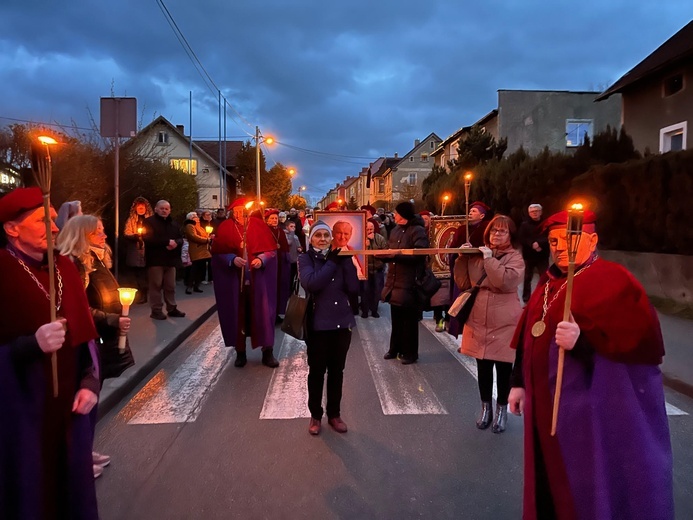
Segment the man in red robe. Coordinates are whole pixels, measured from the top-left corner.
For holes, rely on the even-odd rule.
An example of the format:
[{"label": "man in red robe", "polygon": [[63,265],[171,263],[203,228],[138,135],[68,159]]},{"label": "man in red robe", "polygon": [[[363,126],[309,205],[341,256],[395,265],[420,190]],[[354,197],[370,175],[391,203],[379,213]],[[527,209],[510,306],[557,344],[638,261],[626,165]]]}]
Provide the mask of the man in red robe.
[{"label": "man in red robe", "polygon": [[275,320],[277,301],[277,243],[259,211],[247,217],[246,200],[242,198],[234,200],[228,209],[233,212],[232,218],[221,222],[211,248],[215,295],[222,334],[226,345],[236,348],[237,355],[234,365],[240,368],[247,364],[246,347],[246,338],[250,336],[252,348],[262,347],[262,364],[274,368],[280,365],[273,354]]},{"label": "man in red robe", "polygon": [[[41,518],[98,519],[92,463],[92,429],[88,415],[98,400],[99,384],[93,340],[98,338],[81,281],[75,265],[66,257],[55,255],[55,289],[58,320],[50,322],[49,275],[46,262],[47,241],[42,192],[37,188],[19,188],[0,198],[0,222],[8,245],[0,250],[0,376],[0,519],[36,519]],[[51,355],[57,355],[58,396],[54,397]],[[51,207],[51,219],[56,219],[56,211]],[[59,230],[52,222],[53,234]]]},{"label": "man in red robe", "polygon": [[[563,321],[568,258],[566,232],[568,213],[563,211],[545,220],[544,226],[549,232],[549,246],[554,263],[540,281],[521,318],[511,346],[517,349],[509,399],[510,411],[525,418],[524,520],[554,518],[563,519],[610,519],[649,520],[674,518],[671,448],[660,367],[664,350],[658,318],[642,287],[629,272],[619,265],[597,258],[596,249],[598,240],[593,212],[586,212],[577,251],[570,321]],[[556,435],[550,435],[559,346],[566,350]]]}]

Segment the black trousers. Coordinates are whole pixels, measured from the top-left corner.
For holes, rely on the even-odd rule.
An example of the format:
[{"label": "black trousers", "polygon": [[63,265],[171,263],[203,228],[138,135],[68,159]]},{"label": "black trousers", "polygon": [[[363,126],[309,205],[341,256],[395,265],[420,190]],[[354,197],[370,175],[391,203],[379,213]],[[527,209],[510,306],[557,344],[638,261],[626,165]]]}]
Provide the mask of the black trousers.
[{"label": "black trousers", "polygon": [[421,318],[421,311],[416,308],[391,305],[391,314],[392,330],[391,334],[389,352],[393,354],[400,354],[402,358],[413,359],[418,359],[419,321]]},{"label": "black trousers", "polygon": [[321,419],[323,414],[322,400],[325,375],[327,371],[327,392],[326,413],[328,418],[340,417],[340,406],[342,394],[343,372],[351,340],[351,329],[337,329],[336,330],[318,331],[310,330],[306,339],[307,349],[307,359],[309,368],[308,381],[308,406],[312,418]]},{"label": "black trousers", "polygon": [[512,371],[512,363],[481,359],[476,359],[477,363],[478,383],[481,400],[483,402],[492,402],[493,372],[493,367],[496,366],[497,390],[497,404],[502,405],[507,405],[510,388],[510,379]]},{"label": "black trousers", "polygon": [[535,269],[541,277],[548,268],[548,259],[537,260],[525,259],[525,268],[522,298],[524,303],[528,302],[531,295],[531,283]]},{"label": "black trousers", "polygon": [[378,313],[378,307],[384,283],[384,271],[374,271],[373,273],[369,273],[368,279],[360,281],[360,305],[361,313],[367,315],[369,311],[371,314]]}]

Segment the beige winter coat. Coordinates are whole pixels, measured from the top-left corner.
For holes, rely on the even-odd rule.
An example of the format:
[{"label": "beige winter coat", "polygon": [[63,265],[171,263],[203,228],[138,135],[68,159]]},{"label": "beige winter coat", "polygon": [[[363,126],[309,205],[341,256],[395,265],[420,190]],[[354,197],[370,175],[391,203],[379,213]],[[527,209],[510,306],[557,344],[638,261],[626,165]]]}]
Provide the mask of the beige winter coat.
[{"label": "beige winter coat", "polygon": [[520,250],[510,249],[496,257],[484,259],[478,255],[460,255],[455,262],[454,273],[455,283],[464,291],[478,282],[485,270],[487,276],[483,281],[470,315],[463,329],[461,346],[463,354],[479,359],[485,359],[506,362],[515,362],[515,351],[509,347],[522,310],[518,294],[518,285],[523,282],[524,270],[524,263]]}]

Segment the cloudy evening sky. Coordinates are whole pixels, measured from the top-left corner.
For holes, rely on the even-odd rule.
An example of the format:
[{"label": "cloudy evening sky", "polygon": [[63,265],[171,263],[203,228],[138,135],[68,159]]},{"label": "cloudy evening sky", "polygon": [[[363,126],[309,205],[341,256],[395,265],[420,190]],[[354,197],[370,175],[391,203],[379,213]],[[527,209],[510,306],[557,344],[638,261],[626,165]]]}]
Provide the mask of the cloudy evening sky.
[{"label": "cloudy evening sky", "polygon": [[[497,89],[604,90],[693,18],[693,2],[686,0],[653,1],[649,0],[351,0],[343,3],[326,0],[121,0],[109,2],[94,0],[49,1],[3,0],[0,4],[0,125],[29,121],[89,127],[90,111],[98,124],[100,96],[136,96],[142,125],[161,115],[189,130],[189,91],[193,93],[193,139],[216,139],[218,135],[217,87],[228,101],[226,128],[228,139],[247,139],[256,125],[283,144],[268,149],[268,164],[278,161],[299,171],[295,185],[306,185],[314,203],[346,175],[354,175],[378,156],[408,153],[415,141],[435,132],[442,139],[497,107]],[[168,11],[215,85],[201,79],[163,12]]]}]

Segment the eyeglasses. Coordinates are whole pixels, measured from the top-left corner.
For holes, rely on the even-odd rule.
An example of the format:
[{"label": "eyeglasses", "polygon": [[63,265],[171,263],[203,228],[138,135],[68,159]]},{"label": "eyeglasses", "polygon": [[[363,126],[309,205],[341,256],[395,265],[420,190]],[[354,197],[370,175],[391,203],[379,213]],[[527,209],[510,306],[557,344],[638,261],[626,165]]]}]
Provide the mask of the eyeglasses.
[{"label": "eyeglasses", "polygon": [[501,236],[507,235],[509,233],[507,229],[492,229],[489,234],[491,235],[494,234]]}]

